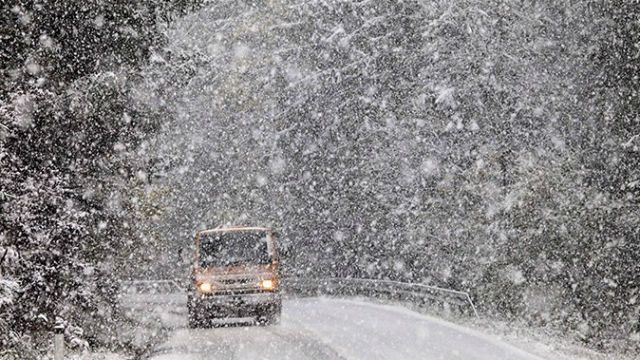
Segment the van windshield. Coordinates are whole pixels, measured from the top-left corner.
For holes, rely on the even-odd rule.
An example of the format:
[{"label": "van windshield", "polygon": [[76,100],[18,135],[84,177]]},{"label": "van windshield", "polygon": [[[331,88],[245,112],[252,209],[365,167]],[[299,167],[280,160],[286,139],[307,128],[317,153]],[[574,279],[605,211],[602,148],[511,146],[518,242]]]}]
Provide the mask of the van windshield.
[{"label": "van windshield", "polygon": [[200,267],[208,267],[231,266],[245,264],[268,264],[271,260],[267,244],[267,232],[263,231],[258,232],[254,231],[232,231],[228,232],[219,232],[204,234],[200,234],[199,259]]}]

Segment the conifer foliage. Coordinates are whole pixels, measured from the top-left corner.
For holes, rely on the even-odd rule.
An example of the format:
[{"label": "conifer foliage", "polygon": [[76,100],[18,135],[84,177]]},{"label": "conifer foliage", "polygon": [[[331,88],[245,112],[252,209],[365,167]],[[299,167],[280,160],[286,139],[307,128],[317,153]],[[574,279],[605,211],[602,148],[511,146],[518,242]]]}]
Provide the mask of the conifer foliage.
[{"label": "conifer foliage", "polygon": [[176,14],[186,11],[196,2],[139,0],[113,1],[91,0],[14,0],[3,2],[0,14],[0,355],[18,352],[26,357],[36,357],[39,351],[46,351],[51,332],[56,323],[64,323],[66,340],[73,347],[82,347],[103,341],[115,314],[115,298],[113,278],[118,273],[123,250],[135,246],[137,241],[130,223],[136,214],[127,193],[131,188],[144,182],[138,174],[145,165],[137,151],[163,118],[159,113],[132,100],[141,67],[162,42],[161,25]]}]

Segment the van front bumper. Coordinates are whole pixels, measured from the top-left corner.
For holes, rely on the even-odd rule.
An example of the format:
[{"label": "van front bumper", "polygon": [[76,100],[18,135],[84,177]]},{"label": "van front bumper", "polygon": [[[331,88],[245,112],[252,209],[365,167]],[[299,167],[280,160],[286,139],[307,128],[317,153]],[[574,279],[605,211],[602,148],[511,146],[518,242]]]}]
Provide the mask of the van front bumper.
[{"label": "van front bumper", "polygon": [[206,295],[194,294],[189,296],[188,303],[189,312],[193,314],[199,314],[206,317],[222,318],[225,317],[241,317],[252,316],[264,313],[269,313],[279,311],[281,307],[281,294],[276,292],[259,292],[261,293],[239,294],[230,294],[218,295],[214,294]]}]

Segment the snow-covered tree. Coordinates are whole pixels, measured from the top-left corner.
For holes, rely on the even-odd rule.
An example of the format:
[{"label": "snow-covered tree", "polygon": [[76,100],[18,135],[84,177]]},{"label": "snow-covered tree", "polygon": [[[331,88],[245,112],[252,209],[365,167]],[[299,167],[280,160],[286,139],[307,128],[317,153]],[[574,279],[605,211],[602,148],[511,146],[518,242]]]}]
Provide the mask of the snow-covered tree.
[{"label": "snow-covered tree", "polygon": [[0,266],[0,328],[11,331],[0,331],[0,348],[35,357],[34,350],[23,352],[26,347],[46,352],[55,321],[64,322],[66,339],[73,348],[108,341],[116,310],[113,283],[126,259],[125,253],[139,246],[141,241],[133,226],[139,213],[135,211],[135,198],[128,195],[145,184],[141,175],[147,168],[146,157],[139,156],[145,140],[167,115],[136,102],[131,94],[137,83],[140,66],[161,43],[161,18],[171,17],[170,12],[187,10],[195,1],[164,2],[160,8],[155,1],[15,1],[3,2],[0,26]]}]

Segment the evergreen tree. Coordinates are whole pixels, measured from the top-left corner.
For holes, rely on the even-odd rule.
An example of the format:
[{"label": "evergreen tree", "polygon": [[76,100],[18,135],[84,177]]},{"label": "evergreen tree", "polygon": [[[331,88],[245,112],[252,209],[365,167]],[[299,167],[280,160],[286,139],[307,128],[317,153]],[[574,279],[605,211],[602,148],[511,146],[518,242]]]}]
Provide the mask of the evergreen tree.
[{"label": "evergreen tree", "polygon": [[[82,347],[107,340],[115,314],[115,294],[110,284],[118,274],[125,258],[121,252],[132,251],[141,241],[133,228],[137,215],[135,200],[126,195],[145,181],[146,160],[137,153],[140,146],[168,114],[140,105],[131,95],[140,80],[140,67],[161,42],[160,19],[172,16],[169,11],[189,9],[191,2],[164,3],[160,8],[155,1],[61,1],[17,0],[3,3],[0,24],[0,265],[0,328],[10,330],[0,332],[0,348],[15,351],[31,348],[45,351],[55,322],[66,323],[65,336],[72,346]],[[28,350],[24,356],[37,356],[34,350]]]}]

